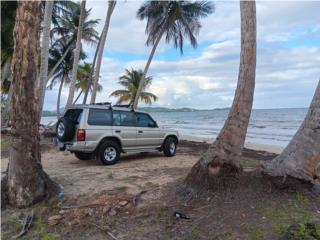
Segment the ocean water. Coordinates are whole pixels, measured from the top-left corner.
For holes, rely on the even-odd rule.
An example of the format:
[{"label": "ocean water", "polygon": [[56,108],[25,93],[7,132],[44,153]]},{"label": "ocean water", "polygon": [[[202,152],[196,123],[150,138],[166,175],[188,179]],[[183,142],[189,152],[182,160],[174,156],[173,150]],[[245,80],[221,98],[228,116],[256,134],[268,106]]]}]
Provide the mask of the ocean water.
[{"label": "ocean water", "polygon": [[[246,141],[248,143],[262,144],[274,146],[285,147],[297,130],[302,122],[307,112],[307,108],[297,108],[295,109],[256,109],[252,111],[247,134]],[[179,112],[153,112],[149,114],[159,123],[157,125],[178,130],[183,139],[183,137],[194,137],[205,140],[214,139],[220,131],[227,116],[229,110],[211,110],[209,111]],[[55,121],[57,117],[42,117],[42,123],[46,124],[51,121]]]}]

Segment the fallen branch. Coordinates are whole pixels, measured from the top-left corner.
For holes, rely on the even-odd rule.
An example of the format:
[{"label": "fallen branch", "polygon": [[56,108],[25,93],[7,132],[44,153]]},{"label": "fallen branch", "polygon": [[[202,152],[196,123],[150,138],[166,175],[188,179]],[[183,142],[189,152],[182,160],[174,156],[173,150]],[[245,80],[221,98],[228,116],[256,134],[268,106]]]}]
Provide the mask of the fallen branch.
[{"label": "fallen branch", "polygon": [[114,240],[120,240],[117,238],[110,232],[106,229],[92,222],[90,222],[90,224],[96,227],[105,233],[109,236]]},{"label": "fallen branch", "polygon": [[136,206],[137,205],[139,200],[140,200],[141,196],[147,192],[147,190],[144,190],[138,193],[139,194],[134,195],[132,202],[133,202],[133,206]]},{"label": "fallen branch", "polygon": [[16,235],[11,238],[13,239],[17,239],[22,236],[26,233],[27,233],[32,223],[34,213],[32,209],[26,216],[24,219],[22,228],[19,234]]}]

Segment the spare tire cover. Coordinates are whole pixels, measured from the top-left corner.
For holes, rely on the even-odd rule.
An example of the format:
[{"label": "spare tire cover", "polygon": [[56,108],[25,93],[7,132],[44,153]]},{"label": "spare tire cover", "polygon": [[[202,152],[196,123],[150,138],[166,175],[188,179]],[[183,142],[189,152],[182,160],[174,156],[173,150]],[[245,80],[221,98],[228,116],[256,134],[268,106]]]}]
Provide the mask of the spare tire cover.
[{"label": "spare tire cover", "polygon": [[59,119],[56,126],[56,134],[57,138],[61,141],[70,141],[74,138],[75,132],[75,123],[70,118],[66,117],[63,117]]}]

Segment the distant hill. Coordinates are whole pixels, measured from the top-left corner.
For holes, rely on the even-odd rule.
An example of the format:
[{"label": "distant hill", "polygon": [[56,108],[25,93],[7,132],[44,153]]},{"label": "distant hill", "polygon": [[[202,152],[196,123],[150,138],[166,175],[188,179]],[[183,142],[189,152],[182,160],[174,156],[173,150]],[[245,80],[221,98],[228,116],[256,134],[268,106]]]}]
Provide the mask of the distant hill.
[{"label": "distant hill", "polygon": [[57,116],[56,111],[51,111],[45,110],[42,112],[42,116],[45,117],[52,116],[56,116],[56,114]]},{"label": "distant hill", "polygon": [[143,107],[138,109],[141,111],[150,112],[187,112],[202,111],[197,109],[191,108],[173,108],[157,107]]}]

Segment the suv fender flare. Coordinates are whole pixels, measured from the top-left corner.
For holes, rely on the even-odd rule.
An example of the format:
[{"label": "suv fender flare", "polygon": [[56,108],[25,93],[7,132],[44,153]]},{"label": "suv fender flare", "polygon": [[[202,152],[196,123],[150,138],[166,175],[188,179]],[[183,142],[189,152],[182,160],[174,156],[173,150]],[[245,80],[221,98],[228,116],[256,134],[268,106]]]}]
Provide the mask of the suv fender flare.
[{"label": "suv fender flare", "polygon": [[104,141],[113,141],[118,144],[121,151],[121,152],[123,151],[122,148],[122,144],[119,138],[110,136],[111,137],[105,137],[100,140],[99,143],[95,149],[95,152],[97,152],[97,151],[100,147]]},{"label": "suv fender flare", "polygon": [[170,135],[167,135],[164,139],[162,143],[161,148],[163,148],[163,145],[168,138],[170,137],[175,139],[177,145],[179,142],[178,137],[177,136],[173,134],[168,134]]}]

